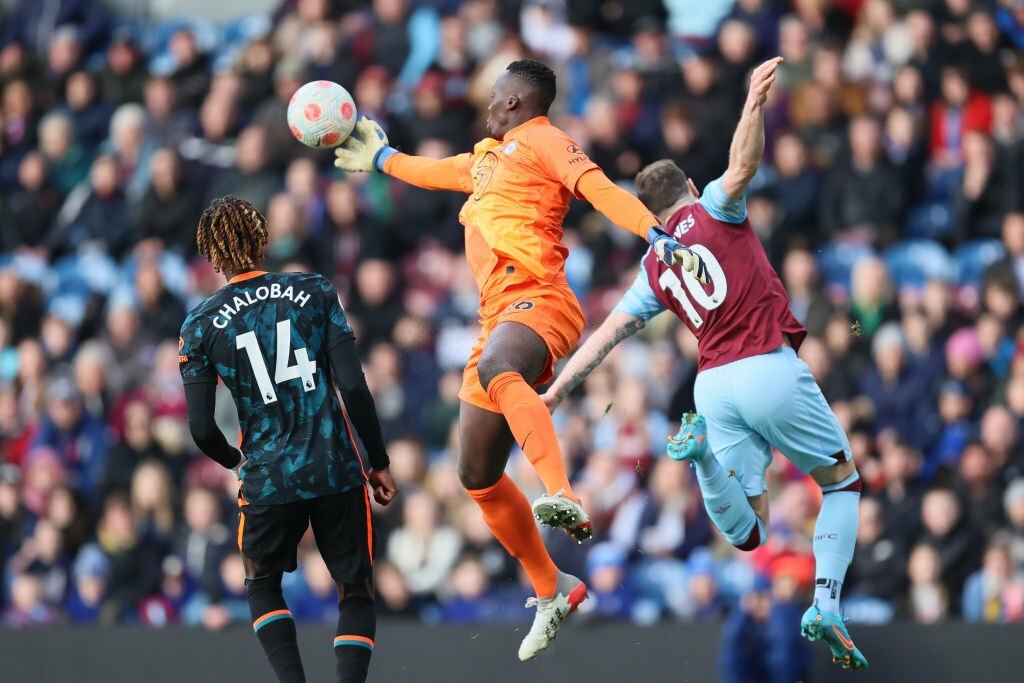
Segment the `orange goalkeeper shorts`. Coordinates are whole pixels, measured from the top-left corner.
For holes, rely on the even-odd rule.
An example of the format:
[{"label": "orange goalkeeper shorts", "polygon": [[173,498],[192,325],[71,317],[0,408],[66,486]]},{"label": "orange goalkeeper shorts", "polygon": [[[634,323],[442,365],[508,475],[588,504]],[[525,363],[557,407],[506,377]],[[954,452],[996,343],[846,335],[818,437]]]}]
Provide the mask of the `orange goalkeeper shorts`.
[{"label": "orange goalkeeper shorts", "polygon": [[481,385],[478,373],[478,363],[492,329],[504,322],[517,322],[528,327],[544,340],[549,352],[548,360],[543,371],[532,385],[537,386],[551,382],[555,363],[569,353],[579,341],[584,327],[584,316],[578,301],[568,285],[530,282],[508,288],[481,307],[479,312],[482,331],[468,359],[459,396],[463,401],[492,412],[501,413],[500,409],[489,397],[486,391]]}]

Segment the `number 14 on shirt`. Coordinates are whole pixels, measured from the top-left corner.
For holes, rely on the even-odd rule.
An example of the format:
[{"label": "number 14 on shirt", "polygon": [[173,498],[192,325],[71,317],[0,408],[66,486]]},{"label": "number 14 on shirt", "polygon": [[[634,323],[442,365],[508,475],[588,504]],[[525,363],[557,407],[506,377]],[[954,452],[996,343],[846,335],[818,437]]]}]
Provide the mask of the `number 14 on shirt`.
[{"label": "number 14 on shirt", "polygon": [[300,378],[305,392],[313,391],[315,387],[314,374],[316,370],[316,361],[309,360],[306,348],[298,348],[294,350],[295,364],[290,364],[291,356],[291,321],[286,319],[277,322],[277,347],[275,376],[272,382],[261,350],[255,332],[250,331],[236,337],[236,349],[246,350],[262,399],[266,405],[278,401],[275,385]]}]

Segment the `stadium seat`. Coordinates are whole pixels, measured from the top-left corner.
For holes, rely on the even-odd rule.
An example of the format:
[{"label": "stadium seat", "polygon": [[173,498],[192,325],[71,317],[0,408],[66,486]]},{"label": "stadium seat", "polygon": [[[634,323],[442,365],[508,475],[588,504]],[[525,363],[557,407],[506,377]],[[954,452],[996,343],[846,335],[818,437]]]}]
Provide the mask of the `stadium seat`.
[{"label": "stadium seat", "polygon": [[829,289],[844,295],[849,293],[851,285],[853,268],[861,259],[877,255],[869,245],[846,243],[830,243],[822,247],[818,257],[818,262],[822,280]]},{"label": "stadium seat", "polygon": [[213,56],[212,67],[215,73],[229,68],[236,62],[248,43],[257,38],[267,35],[272,27],[270,18],[262,14],[257,14],[240,18],[226,23],[219,28],[219,45]]},{"label": "stadium seat", "polygon": [[958,285],[980,287],[986,268],[1005,256],[1005,248],[1001,241],[994,239],[989,239],[969,242],[957,248],[954,255],[956,266],[956,281]]},{"label": "stadium seat", "polygon": [[899,289],[909,288],[918,289],[930,280],[952,281],[955,274],[954,262],[947,250],[938,243],[927,239],[911,239],[900,242],[886,250],[884,258],[894,285]]}]

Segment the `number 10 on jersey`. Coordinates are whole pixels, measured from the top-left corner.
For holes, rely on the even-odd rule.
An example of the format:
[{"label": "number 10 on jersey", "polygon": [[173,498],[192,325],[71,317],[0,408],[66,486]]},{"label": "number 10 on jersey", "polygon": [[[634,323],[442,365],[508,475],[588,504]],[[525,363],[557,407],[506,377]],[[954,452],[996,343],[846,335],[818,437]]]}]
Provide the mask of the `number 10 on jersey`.
[{"label": "number 10 on jersey", "polygon": [[291,320],[278,321],[276,329],[276,365],[274,381],[272,381],[255,333],[251,331],[240,335],[236,338],[236,348],[247,353],[260,394],[265,404],[271,404],[278,400],[274,385],[297,379],[302,381],[304,392],[315,390],[315,381],[316,361],[309,360],[306,348],[298,348],[294,350],[295,364],[290,364],[291,348]]}]

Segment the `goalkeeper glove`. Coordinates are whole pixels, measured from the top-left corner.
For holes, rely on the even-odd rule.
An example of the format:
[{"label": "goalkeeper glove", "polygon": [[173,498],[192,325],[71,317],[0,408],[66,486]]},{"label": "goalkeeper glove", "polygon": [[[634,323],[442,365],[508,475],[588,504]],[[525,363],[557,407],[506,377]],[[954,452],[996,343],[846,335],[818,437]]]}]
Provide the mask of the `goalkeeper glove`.
[{"label": "goalkeeper glove", "polygon": [[648,234],[648,240],[660,260],[667,266],[681,265],[683,270],[690,273],[702,284],[708,284],[710,280],[705,263],[701,257],[690,249],[683,245],[659,228],[651,228]]},{"label": "goalkeeper glove", "polygon": [[337,168],[350,172],[358,172],[383,171],[384,162],[398,151],[388,145],[388,138],[378,123],[364,116],[356,123],[353,133],[335,151],[336,159],[334,164]]}]

